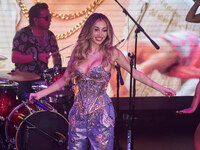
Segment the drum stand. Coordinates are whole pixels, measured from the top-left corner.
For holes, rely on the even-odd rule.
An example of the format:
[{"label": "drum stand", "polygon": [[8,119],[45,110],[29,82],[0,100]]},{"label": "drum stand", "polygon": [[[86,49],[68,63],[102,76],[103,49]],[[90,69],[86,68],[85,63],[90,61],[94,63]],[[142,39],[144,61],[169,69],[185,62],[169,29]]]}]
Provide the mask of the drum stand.
[{"label": "drum stand", "polygon": [[[7,150],[5,144],[4,138],[2,137],[3,135],[2,131],[4,130],[2,129],[1,129],[0,136],[0,150]],[[5,120],[3,116],[0,116],[0,128],[5,128],[4,127],[4,120]]]},{"label": "drum stand", "polygon": [[6,148],[4,140],[2,136],[1,135],[0,133],[0,149],[3,150],[7,150],[7,148]]},{"label": "drum stand", "polygon": [[[10,141],[12,140],[6,140],[8,139],[4,140],[5,138],[6,137],[3,138],[0,133],[0,150],[16,150],[16,148],[14,142]],[[8,122],[9,120],[6,116],[3,121],[0,122],[1,123],[5,124],[6,119]],[[4,128],[3,130],[5,130]]]},{"label": "drum stand", "polygon": [[3,150],[7,150],[4,142],[1,136],[0,139],[0,149]]},{"label": "drum stand", "polygon": [[15,144],[14,146],[11,142],[10,144],[9,142],[7,150],[16,150]]}]

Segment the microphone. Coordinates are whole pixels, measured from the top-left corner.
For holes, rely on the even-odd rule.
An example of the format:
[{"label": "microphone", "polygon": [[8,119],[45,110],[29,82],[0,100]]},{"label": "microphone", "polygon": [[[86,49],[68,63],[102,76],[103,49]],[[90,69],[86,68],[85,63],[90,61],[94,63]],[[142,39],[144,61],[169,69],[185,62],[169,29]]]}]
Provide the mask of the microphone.
[{"label": "microphone", "polygon": [[118,64],[114,67],[116,67],[118,74],[119,72],[120,84],[123,85],[124,85],[124,83],[121,73],[120,66]]},{"label": "microphone", "polygon": [[[49,108],[40,102],[36,100],[34,100],[36,99],[32,97],[31,99],[34,103],[35,104],[40,107],[44,109],[44,110],[48,110],[49,112]],[[30,93],[24,92],[23,95],[24,98],[29,99],[29,97]]]},{"label": "microphone", "polygon": [[152,40],[150,40],[151,42],[158,51],[160,48],[157,44],[158,43],[156,43]]},{"label": "microphone", "polygon": [[120,41],[115,45],[113,46],[115,47],[119,46],[125,39],[123,39]]}]

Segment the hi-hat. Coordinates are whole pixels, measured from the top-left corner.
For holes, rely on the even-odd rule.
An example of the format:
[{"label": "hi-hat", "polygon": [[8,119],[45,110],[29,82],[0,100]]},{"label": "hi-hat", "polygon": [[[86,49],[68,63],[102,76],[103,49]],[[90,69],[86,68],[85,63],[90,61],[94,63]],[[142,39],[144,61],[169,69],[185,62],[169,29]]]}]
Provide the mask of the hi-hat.
[{"label": "hi-hat", "polygon": [[0,60],[6,60],[7,58],[7,57],[0,55]]},{"label": "hi-hat", "polygon": [[40,79],[40,76],[36,74],[27,72],[19,72],[21,71],[12,72],[0,71],[0,80],[3,80],[7,79],[5,80],[18,81],[32,81]]}]

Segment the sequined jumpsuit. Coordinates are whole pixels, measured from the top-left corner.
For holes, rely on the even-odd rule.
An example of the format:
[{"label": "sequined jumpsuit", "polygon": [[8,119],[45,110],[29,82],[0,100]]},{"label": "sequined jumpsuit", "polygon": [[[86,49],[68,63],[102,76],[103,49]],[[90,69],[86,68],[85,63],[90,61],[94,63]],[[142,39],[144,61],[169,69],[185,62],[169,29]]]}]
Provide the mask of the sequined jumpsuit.
[{"label": "sequined jumpsuit", "polygon": [[69,150],[87,150],[88,141],[90,142],[90,146],[92,150],[112,150],[113,148],[114,127],[115,117],[114,110],[111,99],[109,97],[106,93],[107,86],[110,79],[111,75],[105,71],[102,65],[99,66],[94,67],[89,70],[87,74],[85,74],[81,71],[77,72],[78,76],[76,81],[79,90],[75,98],[74,103],[69,113],[69,119],[68,117],[70,123],[69,128],[69,135],[68,142]]}]

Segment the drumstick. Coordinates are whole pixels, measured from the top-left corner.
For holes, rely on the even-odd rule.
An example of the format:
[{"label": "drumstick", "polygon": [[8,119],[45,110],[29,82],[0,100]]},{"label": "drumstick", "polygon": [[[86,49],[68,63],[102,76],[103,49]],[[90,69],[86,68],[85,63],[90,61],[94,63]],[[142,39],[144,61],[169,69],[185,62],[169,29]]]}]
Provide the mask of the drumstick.
[{"label": "drumstick", "polygon": [[50,56],[52,56],[60,52],[61,51],[62,51],[67,48],[71,47],[71,46],[75,44],[71,44],[63,48],[62,49],[55,52],[49,55]]}]

